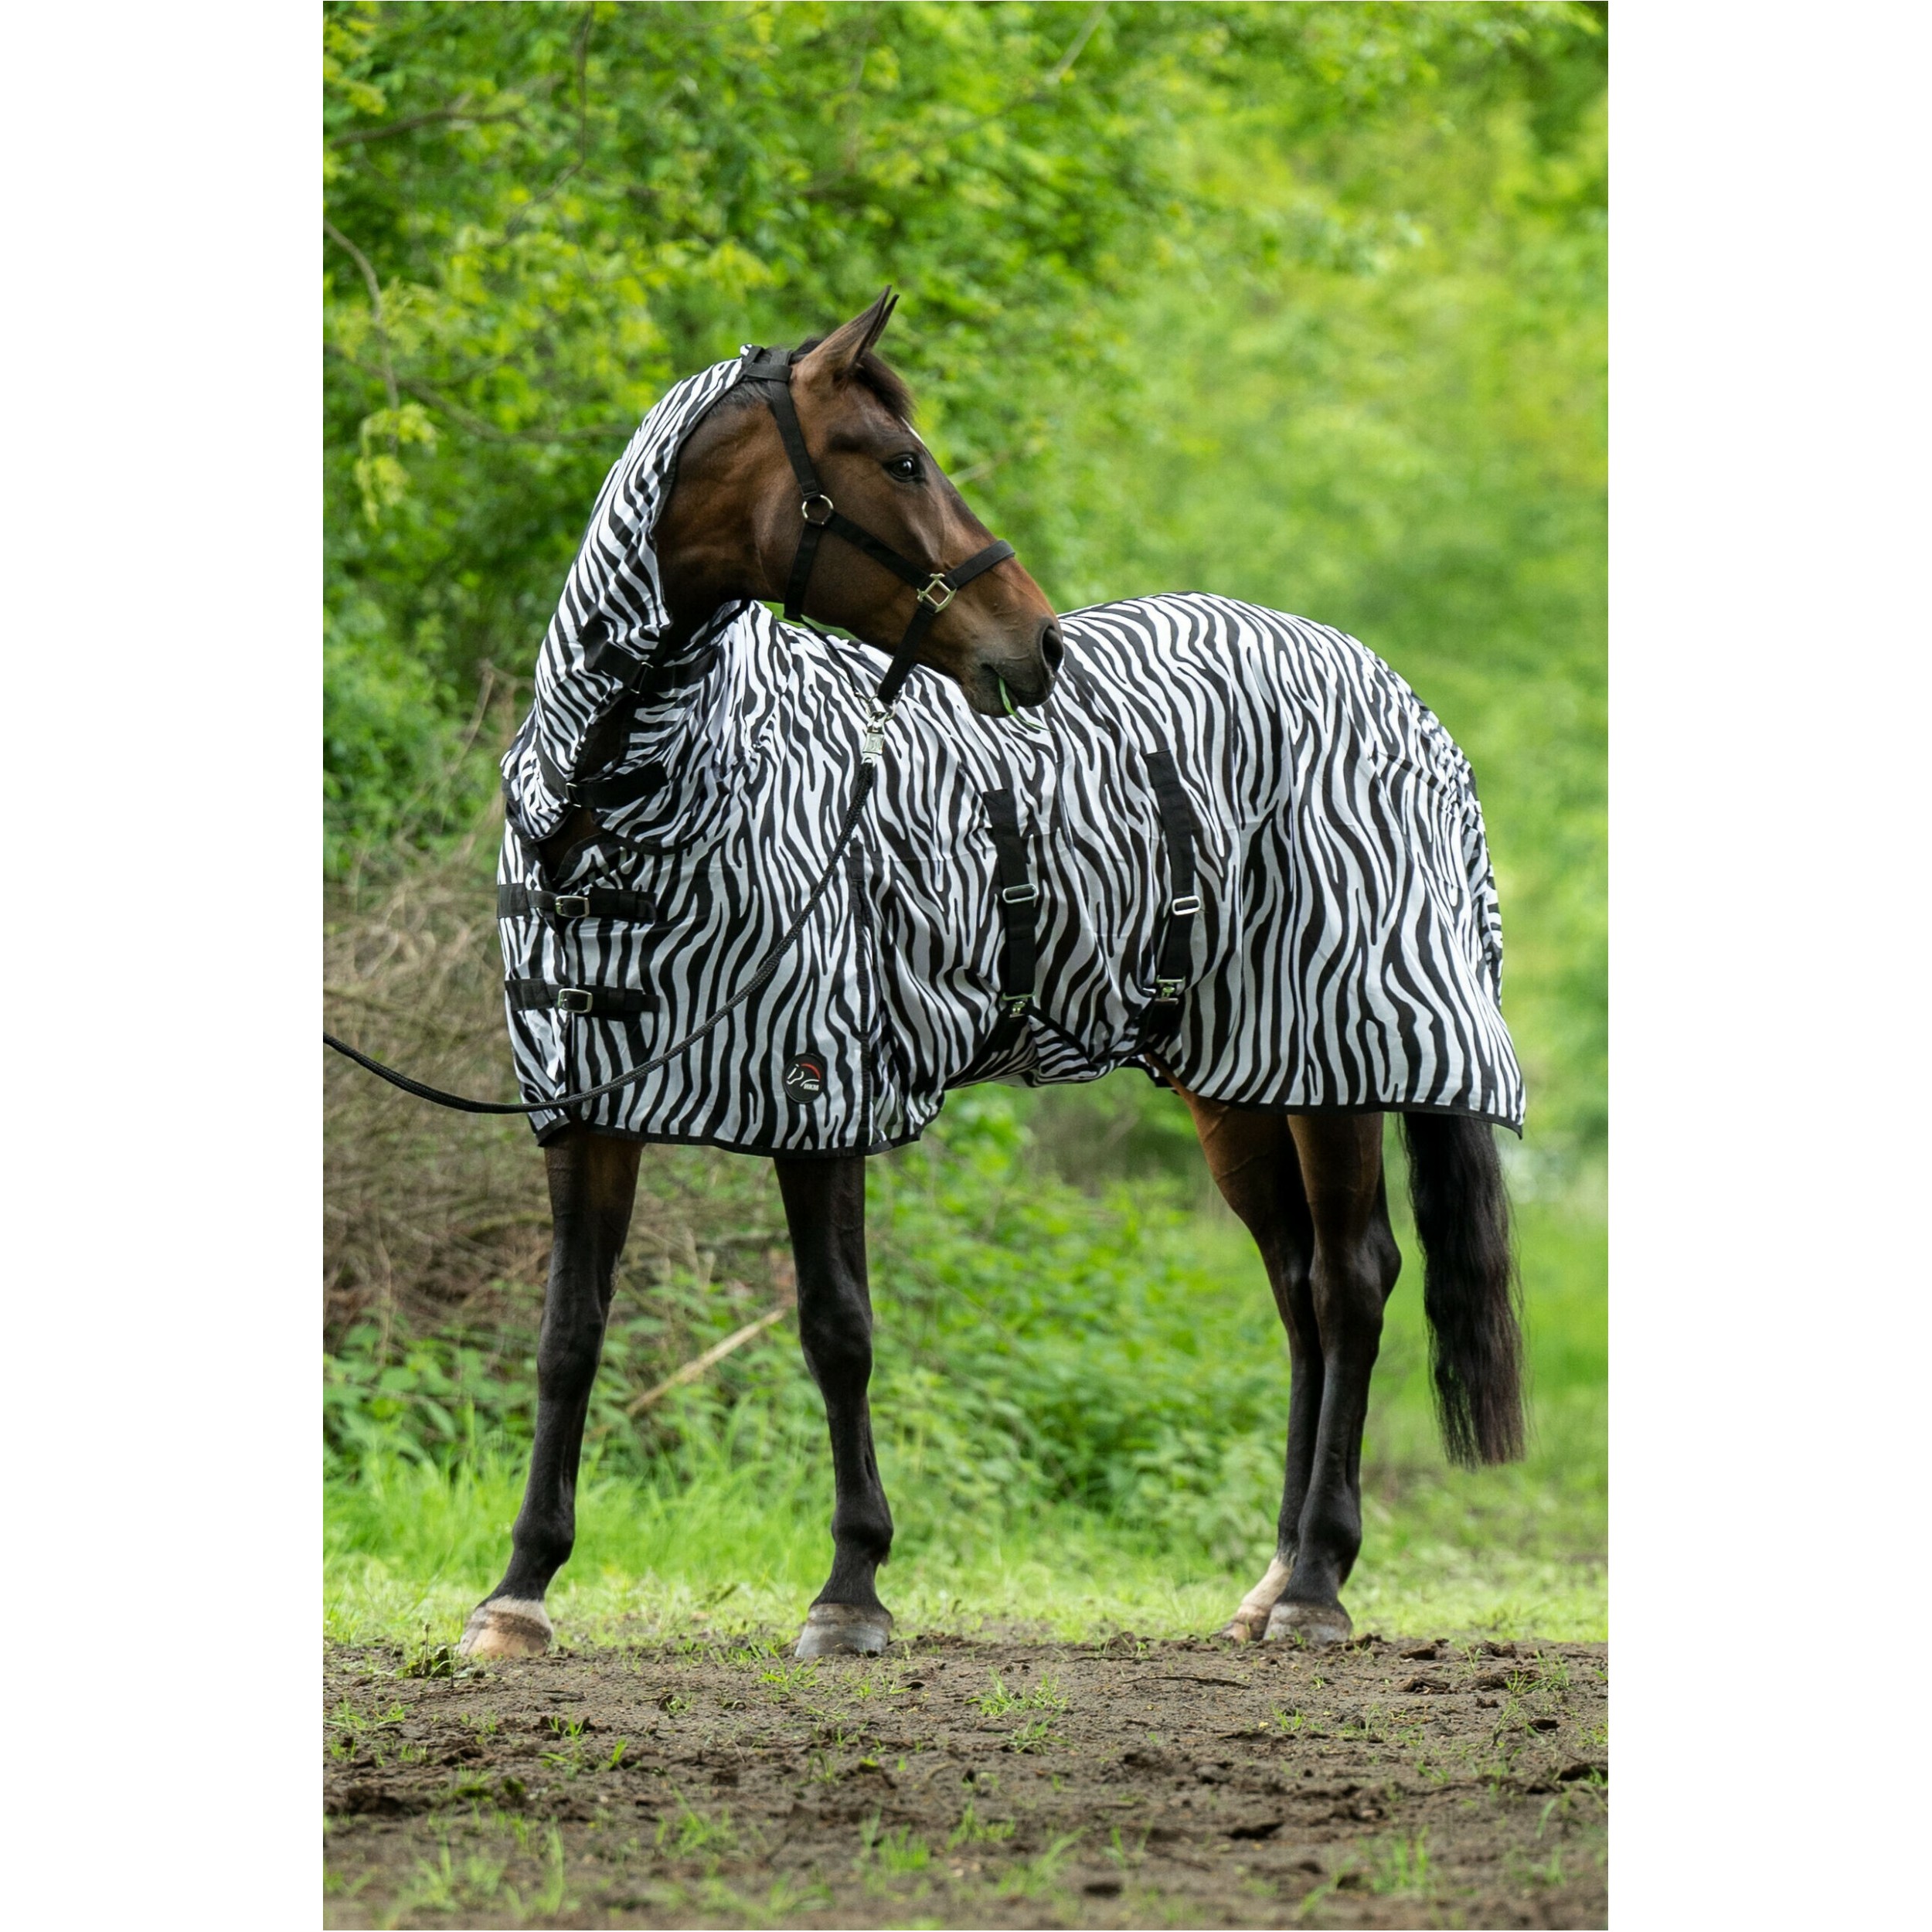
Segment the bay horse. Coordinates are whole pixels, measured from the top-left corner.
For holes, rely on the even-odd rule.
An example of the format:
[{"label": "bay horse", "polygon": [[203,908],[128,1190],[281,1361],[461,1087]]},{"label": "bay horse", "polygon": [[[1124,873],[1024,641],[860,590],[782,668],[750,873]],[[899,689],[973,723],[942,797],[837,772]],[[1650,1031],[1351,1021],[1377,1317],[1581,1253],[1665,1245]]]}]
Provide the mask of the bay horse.
[{"label": "bay horse", "polygon": [[[982,526],[913,432],[905,385],[875,352],[892,303],[886,295],[784,366],[793,420],[748,389],[702,414],[684,436],[651,539],[672,656],[729,605],[781,601],[886,651],[917,635],[917,661],[954,685],[973,712],[995,719],[1046,704],[1066,655],[1061,620],[1031,576]],[[1389,1221],[1381,1109],[1257,1107],[1190,1090],[1156,1053],[1147,1056],[1187,1104],[1214,1183],[1257,1243],[1292,1361],[1283,1486],[1271,1560],[1219,1632],[1230,1640],[1340,1643],[1352,1633],[1340,1595],[1361,1547],[1360,1455],[1370,1378],[1400,1257]],[[566,1120],[545,1138],[553,1235],[538,1355],[538,1408],[527,1482],[505,1572],[468,1620],[461,1649],[476,1658],[541,1655],[554,1637],[544,1597],[574,1545],[576,1483],[587,1413],[639,1172],[639,1140]],[[774,1158],[794,1259],[802,1352],[824,1401],[833,1466],[832,1561],[796,1645],[798,1657],[882,1651],[893,1624],[876,1586],[894,1529],[874,1450],[869,1406],[872,1320],[867,1281],[863,1152]],[[1507,1202],[1491,1125],[1465,1111],[1403,1110],[1415,1223],[1423,1247],[1435,1396],[1448,1453],[1464,1464],[1511,1460],[1522,1451],[1520,1349]],[[573,804],[533,848],[547,866],[596,835],[595,804]],[[838,505],[849,540],[821,543],[800,574],[800,479],[816,476],[802,513],[810,525]],[[939,596],[942,560],[971,556],[978,574]],[[612,749],[624,726],[616,713],[592,731],[591,764]],[[933,583],[882,560],[920,559]]]}]

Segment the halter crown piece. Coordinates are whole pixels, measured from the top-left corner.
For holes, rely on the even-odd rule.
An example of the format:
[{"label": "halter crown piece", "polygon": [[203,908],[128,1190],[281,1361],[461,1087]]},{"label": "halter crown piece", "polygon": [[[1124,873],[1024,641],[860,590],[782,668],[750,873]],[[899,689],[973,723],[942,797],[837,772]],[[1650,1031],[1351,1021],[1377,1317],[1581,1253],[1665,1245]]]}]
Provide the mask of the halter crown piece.
[{"label": "halter crown piece", "polygon": [[798,622],[821,537],[828,531],[872,558],[914,590],[917,600],[912,617],[874,694],[874,709],[862,740],[862,757],[869,766],[879,757],[885,728],[927,631],[957,590],[1015,553],[1010,543],[998,539],[951,570],[917,566],[838,512],[816,474],[791,394],[791,370],[800,352],[750,346],[743,350],[743,380],[760,388],[773,414],[801,492],[801,529],[784,592],[785,619]]}]

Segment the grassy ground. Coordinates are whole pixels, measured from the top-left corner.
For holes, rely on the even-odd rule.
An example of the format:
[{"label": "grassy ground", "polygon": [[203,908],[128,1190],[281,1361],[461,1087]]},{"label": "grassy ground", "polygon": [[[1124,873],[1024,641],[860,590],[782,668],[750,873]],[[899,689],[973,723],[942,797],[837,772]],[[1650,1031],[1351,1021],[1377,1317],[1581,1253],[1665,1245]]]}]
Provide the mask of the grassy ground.
[{"label": "grassy ground", "polygon": [[[1345,1596],[1359,1629],[1405,1634],[1592,1640],[1607,1636],[1604,1235],[1600,1214],[1571,1203],[1531,1201],[1519,1210],[1532,1377],[1532,1451],[1522,1465],[1471,1475],[1449,1469],[1436,1445],[1427,1399],[1426,1341],[1413,1253],[1393,1301],[1366,1446],[1365,1551]],[[1229,1466],[1254,1521],[1251,1552],[1243,1556],[1158,1527],[1069,1506],[925,1512],[916,1450],[894,1440],[891,1338],[883,1336],[875,1394],[883,1475],[900,1520],[900,1537],[881,1587],[903,1633],[1023,1623],[1063,1639],[1085,1639],[1126,1628],[1147,1636],[1181,1635],[1216,1627],[1270,1554],[1273,1510],[1265,1458],[1255,1448]],[[549,1597],[566,1645],[697,1631],[781,1632],[795,1624],[823,1578],[828,1556],[829,1468],[733,1451],[728,1444],[686,1452],[653,1478],[587,1470],[579,1493],[577,1551]],[[505,1444],[446,1468],[379,1454],[329,1485],[327,1498],[326,1631],[344,1643],[447,1641],[501,1570],[522,1478],[522,1452]],[[1205,1345],[1255,1362],[1283,1354],[1259,1264],[1239,1226],[1210,1209],[1164,1237],[1183,1250]],[[758,1348],[794,1348],[786,1323]]]}]

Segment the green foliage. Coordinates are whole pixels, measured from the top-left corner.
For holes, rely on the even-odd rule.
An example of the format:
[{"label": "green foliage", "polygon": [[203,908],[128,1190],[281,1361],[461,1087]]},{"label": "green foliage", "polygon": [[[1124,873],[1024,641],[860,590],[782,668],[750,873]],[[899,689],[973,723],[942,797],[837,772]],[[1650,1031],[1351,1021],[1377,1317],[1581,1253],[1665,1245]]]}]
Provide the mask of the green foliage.
[{"label": "green foliage", "polygon": [[1485,791],[1510,937],[1511,1013],[1530,1072],[1540,1145],[1563,1159],[1600,1146],[1604,1117],[1604,10],[1570,5],[798,5],[327,8],[325,321],[332,857],[434,838],[487,787],[492,740],[461,749],[479,675],[526,672],[604,471],[667,383],[753,340],[795,340],[852,313],[889,280],[908,297],[890,349],[923,391],[934,447],[1063,607],[1154,589],[1213,589],[1333,621],[1364,638],[1414,682],[1470,751]]}]

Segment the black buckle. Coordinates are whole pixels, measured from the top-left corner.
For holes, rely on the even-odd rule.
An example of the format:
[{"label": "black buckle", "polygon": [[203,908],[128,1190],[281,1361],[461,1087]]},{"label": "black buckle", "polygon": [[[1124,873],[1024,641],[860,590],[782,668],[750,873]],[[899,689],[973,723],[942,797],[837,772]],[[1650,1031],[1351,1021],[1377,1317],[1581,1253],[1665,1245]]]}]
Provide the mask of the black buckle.
[{"label": "black buckle", "polygon": [[1001,897],[1003,903],[1012,905],[1029,904],[1036,901],[1039,896],[1037,888],[1030,883],[1025,885],[1006,887],[1002,889]]},{"label": "black buckle", "polygon": [[[807,523],[821,528],[828,525],[835,513],[835,506],[828,494],[821,490],[814,495],[804,498],[801,504],[801,515]],[[812,513],[815,505],[822,505],[825,509],[823,515],[815,516]]]},{"label": "black buckle", "polygon": [[1201,901],[1198,895],[1189,895],[1172,900],[1168,910],[1171,914],[1185,917],[1198,913],[1201,908]]},{"label": "black buckle", "polygon": [[590,917],[590,901],[587,894],[559,894],[553,896],[551,910],[556,917],[564,918],[580,918]]},{"label": "black buckle", "polygon": [[560,988],[556,994],[555,1007],[556,1011],[567,1014],[587,1015],[591,1013],[594,1003],[594,994],[592,989],[574,988]]}]

